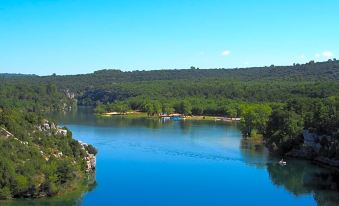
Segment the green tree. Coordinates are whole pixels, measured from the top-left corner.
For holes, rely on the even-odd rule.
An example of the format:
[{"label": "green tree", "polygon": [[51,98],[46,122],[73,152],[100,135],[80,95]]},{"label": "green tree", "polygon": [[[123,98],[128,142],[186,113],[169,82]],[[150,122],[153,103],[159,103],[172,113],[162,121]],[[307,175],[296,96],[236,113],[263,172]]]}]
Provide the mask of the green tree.
[{"label": "green tree", "polygon": [[0,200],[2,200],[11,199],[12,197],[11,191],[9,187],[7,186],[0,188]]},{"label": "green tree", "polygon": [[154,114],[152,115],[157,115],[161,113],[162,111],[162,107],[160,102],[158,101],[154,101],[153,104]]},{"label": "green tree", "polygon": [[28,189],[29,183],[27,177],[26,177],[22,175],[16,175],[15,178],[14,189],[14,193],[16,194],[20,194],[26,192]]},{"label": "green tree", "polygon": [[129,105],[128,107],[127,103],[121,102],[117,102],[119,103],[114,104],[114,111],[125,114],[128,110],[129,109]]},{"label": "green tree", "polygon": [[57,93],[57,86],[54,84],[48,84],[47,87],[47,94],[50,95],[56,95]]},{"label": "green tree", "polygon": [[101,103],[100,102],[98,103],[97,104],[95,108],[95,113],[101,114],[106,112],[106,110],[105,106]]},{"label": "green tree", "polygon": [[169,103],[163,103],[162,106],[162,112],[166,114],[170,114],[174,112],[174,108],[172,107],[171,106]]},{"label": "green tree", "polygon": [[198,115],[202,115],[204,112],[204,108],[202,104],[200,103],[198,103],[193,106],[192,107],[192,114]]},{"label": "green tree", "polygon": [[[14,184],[15,172],[14,166],[11,162],[4,154],[0,153],[1,154],[0,159],[0,186],[6,186],[12,185],[13,182]],[[1,147],[3,152],[6,152],[5,148],[9,146],[5,146],[3,142],[2,144],[0,139],[0,147]]]},{"label": "green tree", "polygon": [[147,114],[148,116],[152,116],[154,114],[155,110],[154,111],[154,106],[151,102],[147,102],[144,106],[144,110]]},{"label": "green tree", "polygon": [[249,137],[250,137],[254,129],[260,134],[264,134],[265,132],[269,117],[272,111],[271,107],[269,105],[261,104],[256,104],[254,105],[244,105],[242,106],[241,127],[242,132],[244,136]]},{"label": "green tree", "polygon": [[191,103],[187,100],[185,100],[181,102],[180,109],[181,107],[181,112],[185,115],[191,115],[192,113],[192,107]]},{"label": "green tree", "polygon": [[265,138],[270,147],[273,143],[277,147],[275,152],[287,152],[293,147],[298,145],[302,142],[302,138],[301,138],[304,126],[304,123],[302,117],[293,111],[289,111],[281,109],[273,111],[268,123],[266,131]]}]

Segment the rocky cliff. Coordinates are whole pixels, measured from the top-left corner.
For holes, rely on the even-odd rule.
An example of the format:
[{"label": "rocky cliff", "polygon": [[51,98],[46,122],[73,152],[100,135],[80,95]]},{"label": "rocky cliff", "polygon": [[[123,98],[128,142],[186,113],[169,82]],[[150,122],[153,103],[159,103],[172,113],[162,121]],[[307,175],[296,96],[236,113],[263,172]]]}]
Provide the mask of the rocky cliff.
[{"label": "rocky cliff", "polygon": [[84,143],[80,141],[78,141],[81,146],[82,146],[82,151],[83,149],[86,153],[86,157],[85,155],[84,159],[86,162],[86,172],[91,172],[95,171],[96,167],[96,158],[95,154],[90,153],[89,148],[88,150],[89,145],[86,143]]},{"label": "rocky cliff", "polygon": [[[68,130],[57,125],[56,124],[45,119],[46,120],[43,120],[42,124],[36,127],[39,132],[44,132],[47,136],[56,135],[62,136],[66,137],[68,134]],[[89,148],[93,146],[91,146],[86,143],[79,141],[77,141],[81,147],[85,154],[84,159],[86,163],[86,172],[91,172],[95,171],[96,165],[96,154],[93,154],[93,148],[91,149]],[[56,158],[60,158],[63,155],[62,152],[55,152],[57,153],[53,154]],[[49,157],[44,158],[49,160]]]},{"label": "rocky cliff", "polygon": [[324,135],[320,135],[313,133],[308,130],[304,130],[303,135],[303,143],[297,148],[293,149],[286,154],[289,156],[303,158],[316,161],[317,162],[339,168],[339,139],[334,136]]}]

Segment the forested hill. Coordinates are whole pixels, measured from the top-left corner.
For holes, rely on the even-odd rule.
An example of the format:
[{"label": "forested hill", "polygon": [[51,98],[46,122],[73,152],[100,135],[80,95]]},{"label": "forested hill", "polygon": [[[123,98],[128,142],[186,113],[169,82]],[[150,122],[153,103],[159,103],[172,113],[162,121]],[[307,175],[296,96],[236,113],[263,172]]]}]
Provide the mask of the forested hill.
[{"label": "forested hill", "polygon": [[80,92],[86,89],[104,87],[113,83],[118,83],[155,80],[200,80],[213,78],[231,81],[268,81],[272,80],[297,81],[335,81],[339,79],[339,61],[334,59],[324,62],[318,62],[316,63],[312,61],[306,64],[295,64],[292,66],[273,66],[249,68],[242,68],[226,69],[222,68],[216,69],[201,69],[193,67],[189,69],[172,70],[128,71],[124,72],[119,70],[100,70],[90,74],[72,75],[65,75],[61,76],[57,75],[45,76],[11,76],[11,81],[16,81],[34,83],[56,83],[59,88],[65,88],[70,89],[75,92]]},{"label": "forested hill", "polygon": [[0,73],[0,77],[4,78],[9,77],[19,77],[32,76],[36,76],[38,75],[28,74],[14,73]]},{"label": "forested hill", "polygon": [[[22,84],[24,88],[30,86],[33,97],[27,99],[36,100],[35,94],[40,92],[33,89],[42,85],[47,85],[47,94],[57,88],[60,93],[72,98],[74,93],[78,104],[96,106],[96,112],[101,113],[113,111],[123,113],[132,110],[142,111],[152,116],[156,116],[162,113],[180,113],[184,115],[212,115],[241,118],[241,130],[246,137],[264,137],[270,149],[279,153],[285,153],[302,148],[303,135],[305,131],[326,137],[322,143],[321,152],[306,148],[311,154],[303,155],[310,159],[319,156],[338,162],[333,165],[339,165],[339,62],[335,59],[316,63],[312,61],[302,65],[296,64],[292,66],[272,66],[257,68],[229,69],[201,69],[195,68],[180,70],[164,70],[124,72],[117,70],[102,70],[89,74],[60,76],[56,75],[39,77],[40,76],[15,76],[2,78],[0,82],[0,89],[3,84],[7,88],[17,87]],[[20,100],[26,99],[26,93],[16,93],[16,98]],[[2,96],[11,96],[15,93],[6,90]],[[10,98],[4,103],[11,105]],[[35,104],[29,106],[34,111]]]},{"label": "forested hill", "polygon": [[46,112],[50,111],[71,109],[74,100],[58,90],[56,86],[52,84],[43,84],[37,85],[23,84],[19,82],[13,83],[9,83],[2,81],[0,83],[0,200],[16,198],[35,198],[55,195],[61,193],[71,191],[82,186],[83,182],[88,179],[88,172],[93,170],[93,167],[88,167],[88,162],[93,162],[96,151],[92,145],[83,144],[72,138],[72,133],[65,128],[61,128],[53,122],[46,119]]}]

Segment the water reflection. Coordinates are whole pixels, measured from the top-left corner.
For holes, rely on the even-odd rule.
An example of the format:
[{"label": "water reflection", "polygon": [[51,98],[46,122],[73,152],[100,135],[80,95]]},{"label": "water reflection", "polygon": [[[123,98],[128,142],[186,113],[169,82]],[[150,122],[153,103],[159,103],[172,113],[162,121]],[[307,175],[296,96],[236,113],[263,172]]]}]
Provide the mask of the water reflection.
[{"label": "water reflection", "polygon": [[90,125],[104,127],[112,127],[113,124],[114,127],[123,128],[134,126],[142,126],[153,129],[161,128],[165,125],[173,124],[173,121],[161,121],[161,119],[154,118],[140,117],[113,116],[112,117],[98,116],[94,116],[92,107],[81,107],[74,111],[61,113],[61,112],[51,114],[49,117],[58,122],[62,121],[64,125],[65,124],[71,124]]},{"label": "water reflection", "polygon": [[282,186],[290,192],[297,196],[308,194],[313,194],[314,198],[317,202],[318,205],[325,206],[339,205],[339,176],[338,171],[322,168],[318,166],[312,164],[306,161],[296,160],[289,160],[287,166],[282,166],[278,164],[268,164],[267,170],[273,183],[278,186]]},{"label": "water reflection", "polygon": [[[243,187],[258,187],[251,182],[251,179],[259,180],[267,189],[268,194],[257,193],[259,201],[275,197],[287,197],[278,192],[281,187],[292,197],[292,203],[296,204],[300,198],[307,196],[310,200],[309,205],[315,202],[320,206],[339,205],[339,198],[338,187],[339,183],[338,172],[320,167],[305,161],[295,160],[288,160],[287,165],[283,167],[277,164],[278,159],[269,156],[267,150],[261,145],[254,145],[242,138],[236,124],[226,124],[221,122],[189,121],[162,121],[158,119],[144,118],[114,117],[110,118],[94,116],[90,108],[81,108],[80,111],[63,114],[52,114],[54,119],[70,127],[76,133],[76,137],[82,137],[99,147],[98,168],[99,186],[92,192],[85,196],[81,195],[65,200],[16,202],[8,205],[14,206],[29,205],[48,205],[52,206],[89,205],[98,201],[118,201],[120,197],[128,195],[136,183],[143,186],[146,193],[133,193],[135,199],[148,197],[146,192],[170,191],[171,195],[176,195],[180,197],[180,194],[190,195],[187,191],[192,189],[192,185],[215,188],[219,188],[224,193],[222,197],[216,195],[214,190],[205,189],[202,195],[191,194],[187,200],[188,206],[193,196],[200,201],[215,201],[221,205],[230,201],[240,201],[233,197],[223,198],[236,190],[239,184],[241,189],[236,194],[240,195]],[[174,185],[172,190],[160,187],[153,190],[148,184],[156,184]],[[250,175],[261,173],[266,175],[252,177]],[[157,171],[151,177],[146,174],[153,171]],[[130,168],[137,166],[138,174]],[[159,192],[159,196],[166,196],[166,192]],[[205,178],[210,175],[210,181],[204,182]],[[247,177],[239,175],[243,170]],[[107,200],[112,195],[116,199]],[[146,179],[154,179],[157,181],[151,182]],[[181,191],[176,184],[183,187]],[[180,181],[187,184],[180,185]],[[233,184],[233,188],[227,187]],[[204,200],[203,195],[207,196]],[[276,186],[272,188],[272,184]]]},{"label": "water reflection", "polygon": [[267,164],[268,163],[272,161],[269,157],[268,152],[264,145],[260,144],[254,144],[250,141],[248,139],[242,138],[241,137],[240,151],[241,149],[242,156],[245,162],[250,165],[255,166],[258,168],[265,168]]},{"label": "water reflection", "polygon": [[288,160],[288,164],[285,166],[278,164],[279,159],[275,157],[270,157],[265,147],[261,145],[254,145],[249,141],[245,139],[241,139],[241,149],[244,159],[247,164],[254,165],[259,168],[266,168],[273,184],[279,187],[283,187],[297,197],[305,195],[312,195],[319,206],[328,206],[339,205],[339,174],[338,170],[329,168],[323,168],[308,161],[303,160],[291,159]]},{"label": "water reflection", "polygon": [[[93,114],[93,108],[89,107],[79,107],[78,109],[70,112],[61,112],[50,114],[50,116],[54,121],[61,122],[68,125],[71,124],[90,125],[104,127],[112,127],[112,125],[119,128],[134,127],[139,127],[139,126],[148,128],[153,129],[157,129],[162,128],[166,126],[175,124],[179,124],[181,129],[183,133],[189,133],[193,126],[198,127],[199,125],[213,124],[220,125],[224,125],[224,122],[215,121],[217,122],[212,121],[208,122],[202,121],[164,121],[158,118],[138,117],[116,116],[107,117],[103,116],[97,116]],[[236,124],[230,124],[228,125],[234,125],[236,128]]]},{"label": "water reflection", "polygon": [[3,206],[79,206],[83,205],[83,199],[86,194],[87,193],[91,192],[97,185],[95,179],[95,174],[91,174],[88,178],[86,182],[78,191],[71,192],[62,196],[44,199],[36,199],[32,200],[28,199],[15,200],[5,201],[0,201],[0,205]]}]

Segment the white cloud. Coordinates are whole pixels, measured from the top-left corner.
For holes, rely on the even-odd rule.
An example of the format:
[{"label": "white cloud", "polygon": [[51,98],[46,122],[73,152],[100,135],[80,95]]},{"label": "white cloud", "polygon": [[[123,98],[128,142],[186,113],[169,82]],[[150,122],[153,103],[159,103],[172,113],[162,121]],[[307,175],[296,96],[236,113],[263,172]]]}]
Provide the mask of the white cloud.
[{"label": "white cloud", "polygon": [[333,54],[331,51],[324,51],[323,53],[322,51],[322,56],[326,58],[332,58]]},{"label": "white cloud", "polygon": [[232,53],[228,50],[224,50],[226,51],[223,51],[221,55],[224,56],[228,56]]},{"label": "white cloud", "polygon": [[327,59],[325,60],[332,58],[333,56],[333,52],[329,51],[324,51],[320,53],[316,53],[315,56],[316,59]]}]

